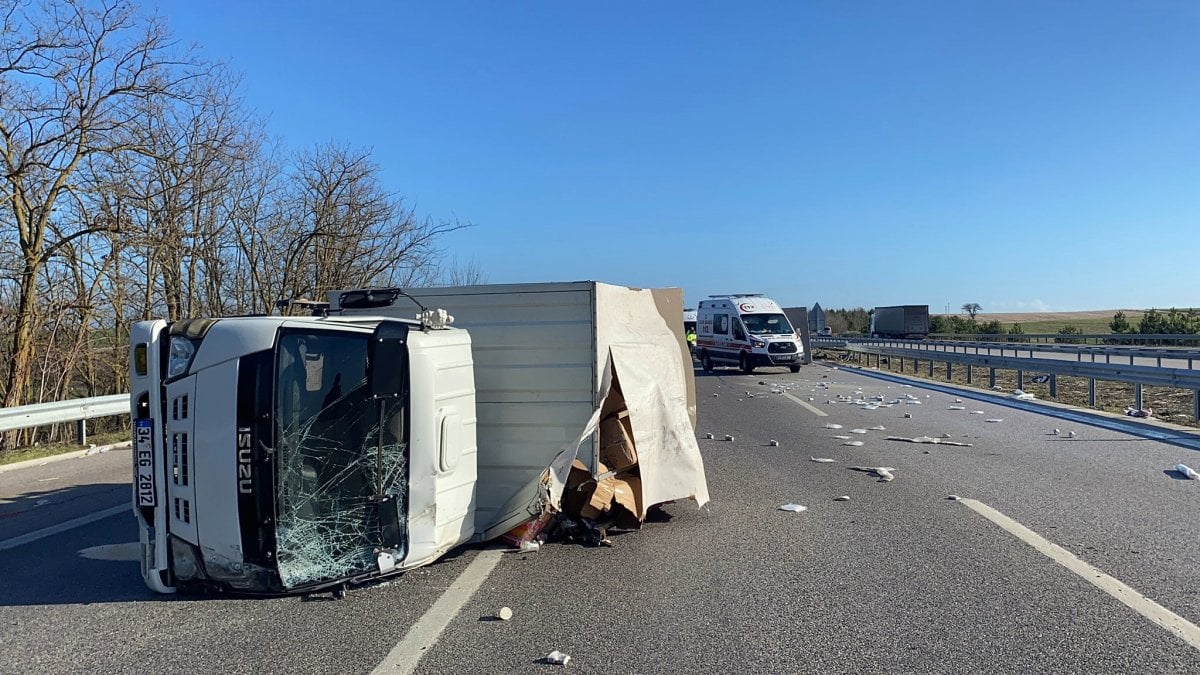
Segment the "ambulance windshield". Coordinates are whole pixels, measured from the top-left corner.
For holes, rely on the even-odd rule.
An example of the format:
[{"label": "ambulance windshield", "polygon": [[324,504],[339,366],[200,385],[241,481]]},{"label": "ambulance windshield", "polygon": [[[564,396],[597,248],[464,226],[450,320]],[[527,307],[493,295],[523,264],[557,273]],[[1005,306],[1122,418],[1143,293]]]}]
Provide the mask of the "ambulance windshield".
[{"label": "ambulance windshield", "polygon": [[748,332],[757,335],[788,334],[795,333],[785,315],[778,313],[765,313],[763,314],[742,314],[741,318]]}]

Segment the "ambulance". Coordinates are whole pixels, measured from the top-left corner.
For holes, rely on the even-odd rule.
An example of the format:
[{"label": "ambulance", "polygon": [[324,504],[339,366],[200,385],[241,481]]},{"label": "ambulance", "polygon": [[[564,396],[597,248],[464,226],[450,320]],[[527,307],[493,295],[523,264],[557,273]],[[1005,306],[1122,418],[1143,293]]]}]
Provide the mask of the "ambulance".
[{"label": "ambulance", "polygon": [[794,373],[799,371],[803,358],[803,348],[795,330],[777,302],[758,293],[737,294],[713,295],[709,299],[700,301],[697,311],[697,335],[696,352],[705,372],[711,372],[717,365],[734,365],[749,375],[758,367],[784,366]]}]

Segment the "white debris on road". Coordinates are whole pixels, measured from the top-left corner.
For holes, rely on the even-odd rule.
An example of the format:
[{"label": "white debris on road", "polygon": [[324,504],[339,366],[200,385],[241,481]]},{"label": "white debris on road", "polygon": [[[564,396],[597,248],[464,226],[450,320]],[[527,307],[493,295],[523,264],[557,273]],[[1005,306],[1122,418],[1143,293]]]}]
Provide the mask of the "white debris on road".
[{"label": "white debris on road", "polygon": [[810,461],[820,463],[832,463],[836,460],[829,458],[825,458],[811,457],[810,455]]},{"label": "white debris on road", "polygon": [[1176,465],[1175,470],[1192,480],[1200,480],[1200,473],[1198,473],[1187,465],[1181,463]]},{"label": "white debris on road", "polygon": [[831,423],[825,424],[825,428],[830,429],[839,429],[843,428],[843,426],[839,424]]},{"label": "white debris on road", "polygon": [[848,468],[852,470],[874,474],[879,477],[880,481],[878,482],[891,482],[894,478],[893,472],[897,469],[890,467],[873,467],[853,466]]},{"label": "white debris on road", "polygon": [[544,659],[546,663],[560,665],[567,665],[571,658],[571,656],[557,650],[554,650],[547,655]]},{"label": "white debris on road", "polygon": [[841,444],[844,446],[848,446],[857,447],[864,445],[863,441],[847,441]]},{"label": "white debris on road", "polygon": [[807,510],[807,507],[799,504],[793,503],[789,503],[778,507],[778,510],[793,512],[799,513]]},{"label": "white debris on road", "polygon": [[1003,422],[1003,419],[999,418],[990,418],[985,420],[985,422],[990,423],[998,423]]},{"label": "white debris on road", "polygon": [[843,502],[847,502],[851,500],[850,496],[844,495],[843,496],[839,496],[834,498],[834,501]]},{"label": "white debris on road", "polygon": [[896,436],[887,436],[886,440],[906,442],[922,444],[935,444],[956,446],[963,447],[972,447],[972,444],[968,443],[959,442],[944,440],[940,438],[935,438],[927,436],[921,436],[912,438]]}]

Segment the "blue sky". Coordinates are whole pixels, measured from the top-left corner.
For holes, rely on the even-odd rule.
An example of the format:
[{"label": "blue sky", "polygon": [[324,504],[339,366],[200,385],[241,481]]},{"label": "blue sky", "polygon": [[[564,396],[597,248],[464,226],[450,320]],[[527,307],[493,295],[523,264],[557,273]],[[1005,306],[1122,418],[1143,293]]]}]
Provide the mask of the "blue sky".
[{"label": "blue sky", "polygon": [[157,6],[177,37],[243,74],[245,99],[293,149],[333,139],[372,149],[389,186],[425,216],[471,221],[476,227],[447,236],[442,244],[459,261],[475,260],[490,283],[596,279],[637,286],[681,286],[690,305],[712,293],[763,291],[786,305],[821,303],[824,308],[927,303],[936,312],[978,301],[986,312],[1200,306],[1200,3],[1190,2],[631,2],[162,2]]}]

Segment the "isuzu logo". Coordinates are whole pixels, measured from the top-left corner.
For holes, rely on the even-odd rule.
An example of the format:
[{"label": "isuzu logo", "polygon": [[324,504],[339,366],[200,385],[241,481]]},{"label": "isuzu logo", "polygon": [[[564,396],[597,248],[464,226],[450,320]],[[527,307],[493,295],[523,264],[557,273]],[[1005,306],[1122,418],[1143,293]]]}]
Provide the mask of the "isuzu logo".
[{"label": "isuzu logo", "polygon": [[241,494],[250,494],[252,490],[252,435],[249,427],[239,427],[237,431],[237,461],[238,489]]}]

